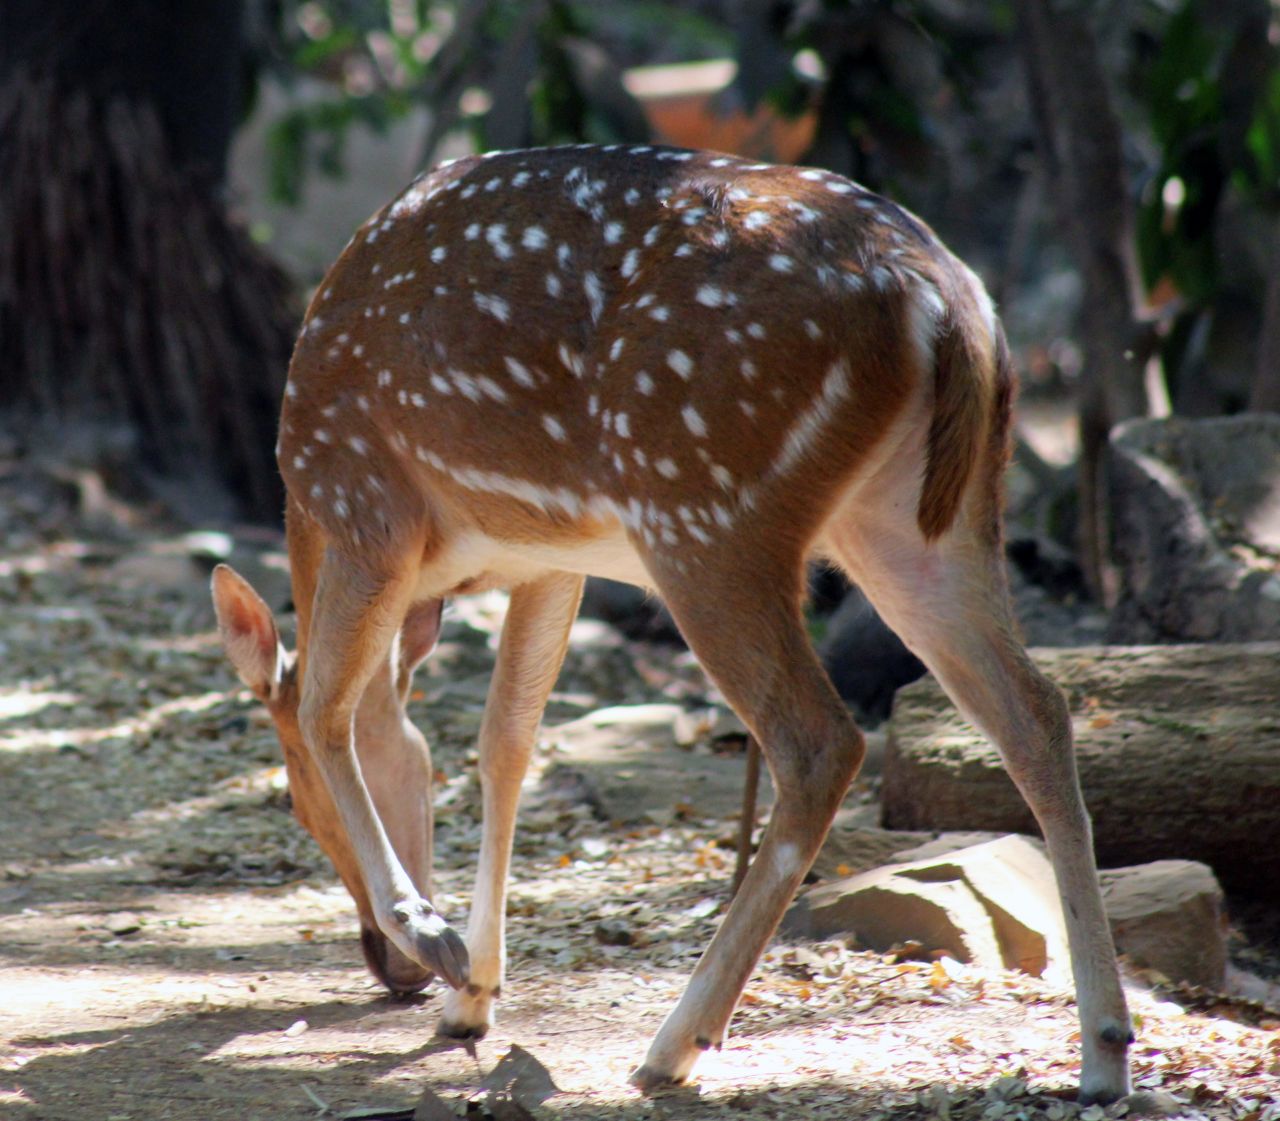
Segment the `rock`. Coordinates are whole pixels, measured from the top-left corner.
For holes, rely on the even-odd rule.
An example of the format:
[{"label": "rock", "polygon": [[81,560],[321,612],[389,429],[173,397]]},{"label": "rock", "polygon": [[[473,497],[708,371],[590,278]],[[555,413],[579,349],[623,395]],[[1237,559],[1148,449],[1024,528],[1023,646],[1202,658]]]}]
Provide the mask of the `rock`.
[{"label": "rock", "polygon": [[[893,858],[894,863],[903,863],[941,858],[958,850],[986,843],[1000,838],[1001,834],[996,833],[972,831],[974,832],[949,832],[940,834],[919,844],[895,852]],[[888,836],[909,837],[910,833],[886,831]],[[1043,845],[1038,839],[1026,838],[1034,844]]]},{"label": "rock", "polygon": [[922,881],[898,875],[895,865],[810,889],[788,912],[781,927],[785,933],[820,939],[843,933],[852,934],[860,947],[882,952],[904,943],[917,942],[930,951],[943,951],[961,962],[998,969],[1003,962],[990,916],[963,883]]},{"label": "rock", "polygon": [[[1093,818],[1095,847],[1102,866],[1122,866],[1175,857],[1207,863],[1229,891],[1268,892],[1280,878],[1280,758],[1275,700],[1280,691],[1280,642],[1242,645],[1083,648],[1032,651],[1041,668],[1066,691],[1070,705],[1082,785]],[[1035,821],[1004,770],[993,744],[966,723],[931,678],[900,691],[891,723],[882,784],[883,826],[888,829],[1038,833]]]},{"label": "rock", "polygon": [[1222,991],[1225,987],[1227,962],[1226,927],[1222,891],[1209,866],[1186,860],[1162,860],[1138,866],[1100,872],[1100,880],[1116,948],[1141,966],[1157,970],[1171,980]]},{"label": "rock", "polygon": [[633,585],[593,577],[587,581],[580,611],[582,615],[610,623],[629,638],[684,646],[683,638],[666,608],[654,595]]},{"label": "rock", "polygon": [[841,879],[900,860],[899,852],[927,841],[930,834],[918,832],[899,832],[880,829],[874,823],[880,812],[876,806],[858,806],[839,811],[812,868],[813,873],[823,880]]},{"label": "rock", "polygon": [[154,592],[168,592],[181,591],[196,595],[206,594],[203,582],[207,579],[198,564],[188,555],[140,552],[126,555],[110,566],[109,573],[112,582],[125,589],[144,589]]},{"label": "rock", "polygon": [[[897,944],[918,943],[929,953],[945,952],[957,960],[993,969],[1008,968],[1039,976],[1053,967],[1066,976],[1070,954],[1053,872],[1040,842],[1016,834],[970,844],[973,834],[946,834],[930,842],[901,852],[895,862],[814,887],[799,898],[783,920],[784,932],[817,939],[851,933],[862,946],[883,952]],[[1116,947],[1140,966],[1157,970],[1169,979],[1222,991],[1227,979],[1226,926],[1221,889],[1207,865],[1171,859],[1101,872],[1100,882]],[[881,838],[902,837],[881,830]]]},{"label": "rock", "polygon": [[1130,1118],[1172,1118],[1197,1116],[1188,1106],[1186,1102],[1167,1090],[1141,1090],[1130,1094],[1121,1099],[1121,1103],[1128,1108],[1124,1116]]},{"label": "rock", "polygon": [[[889,716],[896,691],[924,675],[925,667],[884,622],[861,591],[853,586],[826,624],[826,631],[817,651],[835,687],[864,727],[876,728]],[[1103,612],[1083,607],[1078,601],[1083,593],[1078,564],[1061,548],[1046,538],[1024,537],[1011,541],[1008,548],[1010,588],[1020,627],[1027,641],[1060,646],[1075,646],[1098,642],[1104,635],[1107,617]]]},{"label": "rock", "polygon": [[[676,726],[683,718],[683,708],[672,703],[602,708],[582,718],[543,730],[542,737],[557,749],[543,785],[561,782],[557,775],[567,768],[574,773],[573,785],[589,793],[583,796],[605,820],[629,823],[665,821],[679,814],[726,821],[740,814],[745,770],[745,752],[721,755],[696,752],[676,746]],[[762,768],[758,804],[761,814],[772,802],[772,793],[767,768]],[[540,798],[539,791],[529,791],[527,798]]]},{"label": "rock", "polygon": [[696,744],[729,739],[746,740],[750,733],[739,717],[730,709],[720,706],[713,706],[694,710],[682,710],[675,721],[674,728],[676,743],[682,747],[690,747]]},{"label": "rock", "polygon": [[959,961],[994,969],[1011,968],[1039,976],[1054,964],[1064,968],[1069,959],[1052,870],[1039,846],[1025,837],[1008,836],[934,857],[892,864],[811,889],[797,900],[783,921],[784,931],[819,938],[851,932],[861,945],[881,952],[903,942],[918,942],[929,951],[944,951]]},{"label": "rock", "polygon": [[883,621],[860,590],[852,588],[830,619],[818,653],[839,695],[852,707],[859,722],[875,727],[890,714],[896,689],[918,678],[925,672],[924,666]]},{"label": "rock", "polygon": [[1108,637],[1112,642],[1250,641],[1280,638],[1280,415],[1251,414],[1201,420],[1179,418],[1133,421],[1118,427],[1108,447],[1108,475],[1120,589]]}]

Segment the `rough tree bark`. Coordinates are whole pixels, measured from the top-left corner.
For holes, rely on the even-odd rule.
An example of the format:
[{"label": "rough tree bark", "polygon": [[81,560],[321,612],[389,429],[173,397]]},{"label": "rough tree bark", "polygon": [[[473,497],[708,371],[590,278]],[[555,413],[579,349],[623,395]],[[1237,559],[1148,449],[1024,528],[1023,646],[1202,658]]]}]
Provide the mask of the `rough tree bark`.
[{"label": "rough tree bark", "polygon": [[138,0],[25,0],[0,7],[0,403],[11,418],[56,428],[67,423],[126,426],[135,434],[140,467],[160,474],[221,479],[241,500],[244,514],[273,521],[279,518],[281,494],[272,454],[276,408],[296,323],[288,280],[227,217],[221,195],[226,154],[238,111],[241,82],[241,0],[195,0],[177,7]]},{"label": "rough tree bark", "polygon": [[1150,412],[1144,380],[1144,330],[1137,315],[1142,303],[1132,224],[1132,209],[1122,161],[1120,126],[1112,106],[1093,33],[1081,5],[1053,0],[1015,0],[1017,30],[1041,156],[1057,220],[1083,277],[1082,329],[1084,357],[1079,407],[1081,450],[1080,466],[1081,552],[1087,578],[1094,594],[1102,593],[1106,526],[1100,470],[1108,432],[1116,422]]},{"label": "rough tree bark", "polygon": [[1249,407],[1254,412],[1280,412],[1280,256],[1280,229],[1272,235],[1273,251],[1264,302],[1263,317]]}]

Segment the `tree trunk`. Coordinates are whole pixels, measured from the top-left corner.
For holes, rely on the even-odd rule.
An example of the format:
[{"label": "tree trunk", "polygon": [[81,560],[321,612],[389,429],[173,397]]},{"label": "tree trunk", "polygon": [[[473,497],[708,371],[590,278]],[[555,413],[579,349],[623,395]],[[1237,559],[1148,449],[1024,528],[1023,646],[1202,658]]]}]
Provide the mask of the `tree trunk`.
[{"label": "tree trunk", "polygon": [[[1034,651],[1038,665],[1065,690],[1071,707],[1081,785],[1093,820],[1095,845],[1101,865],[1111,867],[1169,858],[1197,860],[1209,864],[1224,884],[1247,892],[1273,891],[1280,874],[1280,752],[1276,752],[1279,643],[1087,648]],[[889,735],[882,786],[883,824],[890,829],[1037,833],[1036,822],[1004,770],[994,746],[960,717],[932,677],[901,690],[897,698]]]},{"label": "tree trunk", "polygon": [[1080,398],[1081,456],[1081,546],[1085,572],[1093,593],[1101,596],[1106,555],[1105,510],[1103,505],[1102,456],[1108,432],[1116,422],[1149,413],[1139,342],[1144,332],[1138,326],[1136,311],[1141,301],[1129,196],[1122,160],[1120,126],[1112,107],[1094,36],[1086,19],[1075,7],[1050,0],[1015,0],[1017,24],[1039,148],[1059,225],[1083,278],[1082,328],[1084,357]]},{"label": "tree trunk", "polygon": [[1280,257],[1280,232],[1273,232],[1272,241],[1273,247],[1263,309],[1263,322],[1259,340],[1255,371],[1249,407],[1254,412],[1280,412]]},{"label": "tree trunk", "polygon": [[177,7],[132,0],[105,5],[48,0],[5,5],[0,20],[0,398],[8,413],[38,426],[125,425],[135,434],[140,468],[168,476],[221,481],[240,499],[244,514],[277,521],[282,494],[272,455],[275,417],[295,324],[289,281],[227,217],[220,196],[227,149],[239,108],[241,3],[237,0],[196,0]]}]

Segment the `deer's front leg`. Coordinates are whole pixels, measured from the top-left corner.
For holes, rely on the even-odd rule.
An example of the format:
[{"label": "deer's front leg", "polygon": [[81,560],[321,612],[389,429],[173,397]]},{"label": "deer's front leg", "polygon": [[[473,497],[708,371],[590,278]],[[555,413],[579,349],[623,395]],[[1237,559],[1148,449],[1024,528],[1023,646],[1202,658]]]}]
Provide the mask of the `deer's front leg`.
[{"label": "deer's front leg", "polygon": [[470,981],[464,988],[448,992],[438,1030],[442,1035],[463,1038],[481,1038],[493,1024],[493,1000],[499,995],[505,972],[505,896],[519,795],[543,709],[563,661],[570,629],[581,598],[583,577],[557,572],[512,590],[481,729],[479,764],[483,804],[483,834],[467,939],[471,968]]},{"label": "deer's front leg", "polygon": [[329,549],[321,562],[314,598],[308,658],[304,668],[298,720],[303,739],[329,790],[338,828],[327,822],[325,832],[345,837],[340,849],[352,853],[354,869],[368,897],[374,923],[400,952],[439,975],[455,988],[468,983],[466,946],[423,895],[398,858],[366,784],[353,743],[354,713],[376,669],[385,663],[394,638],[406,614],[412,584],[405,572],[375,573]]}]

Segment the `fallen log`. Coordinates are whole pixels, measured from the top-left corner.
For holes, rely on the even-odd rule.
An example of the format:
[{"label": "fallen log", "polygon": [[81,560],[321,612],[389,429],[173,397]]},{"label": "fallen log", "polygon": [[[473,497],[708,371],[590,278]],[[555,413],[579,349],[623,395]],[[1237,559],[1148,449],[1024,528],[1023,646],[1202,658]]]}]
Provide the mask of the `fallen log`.
[{"label": "fallen log", "polygon": [[[1103,868],[1178,857],[1208,863],[1228,889],[1250,893],[1273,892],[1280,875],[1280,642],[1250,644],[1040,649],[1031,652],[1041,668],[1065,690],[1071,708],[1082,786],[1094,823],[1095,846]],[[899,691],[889,731],[882,788],[883,825],[895,830],[974,830],[1038,834],[1034,819],[1004,771],[993,745],[958,714],[931,677]]]}]

